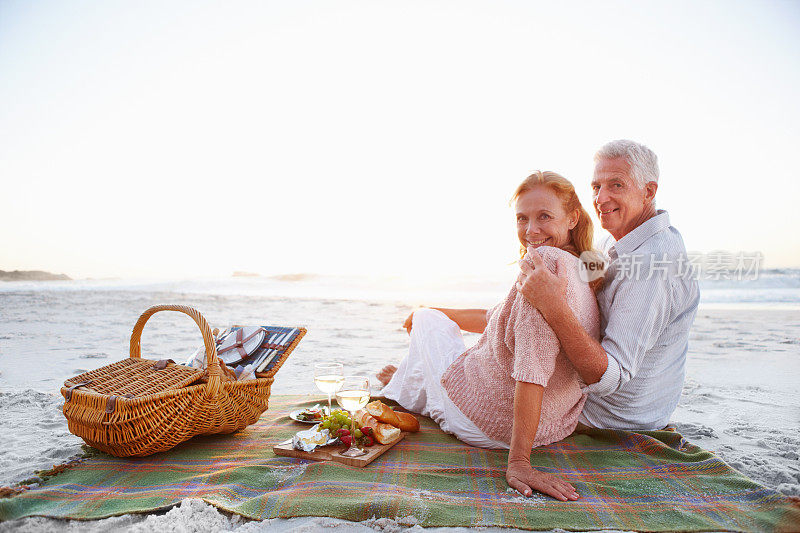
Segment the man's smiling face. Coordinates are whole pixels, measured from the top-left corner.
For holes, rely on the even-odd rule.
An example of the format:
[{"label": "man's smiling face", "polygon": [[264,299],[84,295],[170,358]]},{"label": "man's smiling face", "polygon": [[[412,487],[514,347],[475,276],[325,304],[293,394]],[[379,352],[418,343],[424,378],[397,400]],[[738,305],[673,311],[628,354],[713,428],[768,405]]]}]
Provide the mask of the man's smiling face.
[{"label": "man's smiling face", "polygon": [[630,174],[630,165],[623,157],[612,159],[599,159],[596,164],[592,182],[593,198],[593,205],[603,228],[610,232],[614,238],[618,240],[655,214],[653,202],[657,188],[656,182],[650,182],[641,189]]}]

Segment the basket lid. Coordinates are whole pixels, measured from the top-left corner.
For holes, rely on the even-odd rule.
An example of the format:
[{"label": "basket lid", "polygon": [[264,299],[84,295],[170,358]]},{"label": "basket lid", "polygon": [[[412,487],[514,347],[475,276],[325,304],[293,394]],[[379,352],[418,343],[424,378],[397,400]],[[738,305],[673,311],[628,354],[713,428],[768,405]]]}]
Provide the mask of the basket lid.
[{"label": "basket lid", "polygon": [[234,330],[223,338],[217,349],[218,358],[225,362],[227,365],[232,366],[251,356],[261,345],[264,339],[266,333],[263,327],[241,327]]},{"label": "basket lid", "polygon": [[138,397],[187,386],[200,379],[202,371],[177,364],[137,358],[129,358],[118,362],[104,366],[100,368],[80,374],[65,381],[64,386],[68,390],[80,387],[79,390],[92,392],[100,394]]}]

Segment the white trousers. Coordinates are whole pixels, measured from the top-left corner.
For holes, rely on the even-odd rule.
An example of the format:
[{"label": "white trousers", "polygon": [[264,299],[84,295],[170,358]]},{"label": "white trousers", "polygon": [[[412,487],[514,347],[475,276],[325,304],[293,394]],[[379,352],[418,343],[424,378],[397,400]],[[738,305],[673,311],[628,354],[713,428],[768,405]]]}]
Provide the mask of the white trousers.
[{"label": "white trousers", "polygon": [[459,326],[442,312],[431,309],[420,309],[414,313],[408,355],[401,361],[395,374],[382,391],[384,396],[397,402],[406,409],[429,417],[438,423],[441,429],[470,445],[484,448],[509,449],[509,444],[488,438],[450,399],[440,381],[444,373],[453,361],[467,350]]}]

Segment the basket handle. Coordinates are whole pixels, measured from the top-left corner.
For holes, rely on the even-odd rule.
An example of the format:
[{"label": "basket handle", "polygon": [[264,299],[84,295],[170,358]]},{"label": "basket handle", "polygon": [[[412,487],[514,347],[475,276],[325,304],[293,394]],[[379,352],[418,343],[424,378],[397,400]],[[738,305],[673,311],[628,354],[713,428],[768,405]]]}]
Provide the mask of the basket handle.
[{"label": "basket handle", "polygon": [[181,312],[191,317],[195,322],[201,331],[206,351],[206,360],[209,373],[206,388],[206,395],[210,398],[217,396],[222,391],[222,372],[217,354],[216,344],[209,326],[206,320],[199,311],[189,306],[164,304],[151,307],[140,315],[133,329],[130,342],[130,358],[141,358],[141,337],[145,324],[151,316],[158,312],[167,310]]}]

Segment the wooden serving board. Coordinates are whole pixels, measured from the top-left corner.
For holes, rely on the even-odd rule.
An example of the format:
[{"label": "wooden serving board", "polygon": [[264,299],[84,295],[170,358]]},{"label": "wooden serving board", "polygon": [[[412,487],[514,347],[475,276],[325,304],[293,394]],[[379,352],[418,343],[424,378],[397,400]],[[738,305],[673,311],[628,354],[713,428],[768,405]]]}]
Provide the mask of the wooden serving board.
[{"label": "wooden serving board", "polygon": [[402,432],[400,438],[396,441],[390,444],[385,445],[377,444],[366,448],[368,453],[359,457],[350,458],[342,455],[338,452],[346,450],[344,445],[340,444],[325,446],[316,448],[313,452],[307,452],[293,448],[291,442],[279,444],[273,447],[273,451],[276,455],[290,457],[312,460],[327,461],[334,461],[356,467],[364,467],[380,456],[405,437],[406,432]]}]

